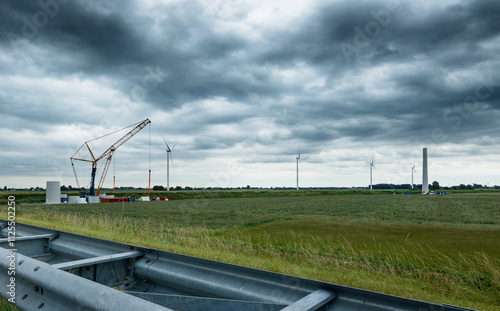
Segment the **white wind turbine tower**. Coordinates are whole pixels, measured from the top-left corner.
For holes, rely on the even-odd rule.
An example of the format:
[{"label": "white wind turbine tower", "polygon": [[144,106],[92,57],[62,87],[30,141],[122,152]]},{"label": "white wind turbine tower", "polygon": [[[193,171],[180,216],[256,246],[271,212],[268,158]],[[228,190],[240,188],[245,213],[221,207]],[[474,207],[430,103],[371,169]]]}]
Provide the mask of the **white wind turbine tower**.
[{"label": "white wind turbine tower", "polygon": [[415,188],[414,187],[413,176],[414,178],[414,173],[416,174],[415,166],[415,162],[411,168],[412,177],[411,182],[411,189]]},{"label": "white wind turbine tower", "polygon": [[373,160],[373,153],[372,155],[372,159],[370,165],[370,190],[372,190],[372,168],[375,168]]},{"label": "white wind turbine tower", "polygon": [[299,141],[298,155],[296,157],[296,177],[297,185],[296,189],[299,190],[299,168],[300,152],[300,143]]},{"label": "white wind turbine tower", "polygon": [[164,141],[166,146],[167,158],[167,191],[171,190],[170,189],[169,184],[169,165],[171,161],[172,163],[172,168],[173,166],[173,158],[172,158],[170,153],[175,147],[178,143],[178,141],[171,149],[164,138],[162,136],[162,138]]}]

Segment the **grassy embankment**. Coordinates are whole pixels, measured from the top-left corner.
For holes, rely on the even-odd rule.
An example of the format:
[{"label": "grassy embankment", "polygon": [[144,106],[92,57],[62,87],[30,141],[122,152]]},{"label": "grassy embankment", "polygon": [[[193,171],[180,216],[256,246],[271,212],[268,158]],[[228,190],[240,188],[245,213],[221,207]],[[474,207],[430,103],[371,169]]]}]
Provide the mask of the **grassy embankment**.
[{"label": "grassy embankment", "polygon": [[[165,202],[101,204],[89,205],[19,205],[17,211],[17,221],[108,239],[135,244],[248,266],[427,301],[451,304],[483,310],[496,310],[500,301],[500,193],[488,192],[444,196],[354,195],[348,191],[334,195],[330,192],[298,192],[220,191],[224,199],[203,198]],[[203,192],[182,192],[171,192],[171,198],[181,194],[187,197],[203,196]],[[217,192],[206,192],[215,197]]]}]

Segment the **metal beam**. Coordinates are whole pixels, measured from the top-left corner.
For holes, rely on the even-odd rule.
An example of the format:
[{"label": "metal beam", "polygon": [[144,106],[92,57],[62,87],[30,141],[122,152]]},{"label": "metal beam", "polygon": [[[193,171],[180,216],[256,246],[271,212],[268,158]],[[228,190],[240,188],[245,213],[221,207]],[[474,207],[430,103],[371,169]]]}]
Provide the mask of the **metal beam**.
[{"label": "metal beam", "polygon": [[130,260],[144,255],[144,253],[137,251],[128,252],[97,257],[67,262],[57,264],[53,264],[52,267],[62,270],[67,270],[79,268],[104,263],[108,263],[121,260],[128,259]]},{"label": "metal beam", "polygon": [[247,301],[201,297],[186,296],[135,292],[129,292],[127,293],[155,303],[164,306],[171,308],[175,310],[190,311],[222,310],[254,311],[280,311],[287,305],[251,301]]},{"label": "metal beam", "polygon": [[323,290],[319,289],[321,290],[317,290],[283,309],[280,311],[312,311],[317,310],[321,307],[335,298],[335,294],[329,291]]},{"label": "metal beam", "polygon": [[[16,237],[14,242],[25,241],[42,239],[47,239],[52,240],[58,237],[58,235],[56,234],[40,234],[42,235],[24,236]],[[0,238],[0,243],[10,242],[10,239],[8,238],[2,238],[1,240]]]},{"label": "metal beam", "polygon": [[[56,310],[60,311],[89,310],[121,310],[126,311],[145,310],[165,311],[172,310],[111,288],[54,268],[47,264],[23,255],[15,253],[15,281],[16,305],[23,310]],[[9,250],[0,247],[0,283],[8,285],[10,281],[8,271],[11,266],[9,258],[13,253]],[[7,291],[3,289],[0,294],[4,295]]]}]

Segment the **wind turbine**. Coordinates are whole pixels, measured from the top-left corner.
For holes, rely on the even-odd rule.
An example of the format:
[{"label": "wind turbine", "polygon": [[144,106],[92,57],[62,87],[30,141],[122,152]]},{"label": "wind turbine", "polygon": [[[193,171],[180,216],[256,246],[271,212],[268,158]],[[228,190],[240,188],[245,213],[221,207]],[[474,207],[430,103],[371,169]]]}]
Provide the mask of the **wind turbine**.
[{"label": "wind turbine", "polygon": [[412,190],[414,187],[414,183],[413,181],[414,173],[416,174],[415,166],[415,162],[411,168],[412,177],[411,188]]},{"label": "wind turbine", "polygon": [[171,152],[175,147],[178,143],[178,141],[171,149],[164,138],[162,136],[162,138],[164,141],[166,146],[167,158],[167,191],[171,190],[170,189],[169,184],[169,168],[170,160],[172,163],[172,168],[173,166],[173,159],[170,154]]},{"label": "wind turbine", "polygon": [[300,152],[300,143],[299,141],[298,155],[296,157],[296,173],[297,185],[296,189],[299,190],[299,168]]},{"label": "wind turbine", "polygon": [[372,190],[372,168],[375,168],[373,160],[373,153],[372,155],[372,159],[370,165],[370,190]]}]

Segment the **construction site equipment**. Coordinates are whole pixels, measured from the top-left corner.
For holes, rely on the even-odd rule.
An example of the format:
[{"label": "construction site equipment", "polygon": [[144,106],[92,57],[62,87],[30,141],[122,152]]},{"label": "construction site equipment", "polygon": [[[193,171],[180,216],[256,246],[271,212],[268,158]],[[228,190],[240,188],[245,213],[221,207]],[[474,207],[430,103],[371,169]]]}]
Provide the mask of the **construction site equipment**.
[{"label": "construction site equipment", "polygon": [[[74,155],[70,158],[77,183],[79,187],[78,179],[76,176],[76,172],[74,168],[73,160],[88,162],[92,163],[91,179],[90,184],[90,196],[99,195],[103,185],[113,154],[116,150],[119,147],[140,131],[149,124],[152,122],[148,119],[135,124],[136,126],[112,145],[98,157],[95,157],[88,143],[95,140],[111,134],[107,134],[98,138],[87,141],[76,151]],[[95,180],[97,169],[97,164],[99,160],[106,158],[106,159],[98,185],[97,190],[95,190]],[[76,155],[85,145],[92,158],[91,160],[87,159],[79,158],[75,157]],[[151,176],[151,168],[149,173]]]},{"label": "construction site equipment", "polygon": [[[410,310],[418,311],[429,310],[455,311],[467,309],[446,305],[439,305],[338,285],[178,254],[169,252],[78,235],[55,230],[16,223],[15,251],[10,249],[12,245],[8,236],[8,221],[0,220],[0,245],[0,288],[7,289],[14,283],[16,305],[23,310],[168,310],[199,311],[203,310],[234,311],[350,310],[354,311],[373,310],[377,311]],[[0,290],[0,294],[7,299],[12,298],[8,290]],[[15,270],[14,281],[10,280],[9,272]]]}]

